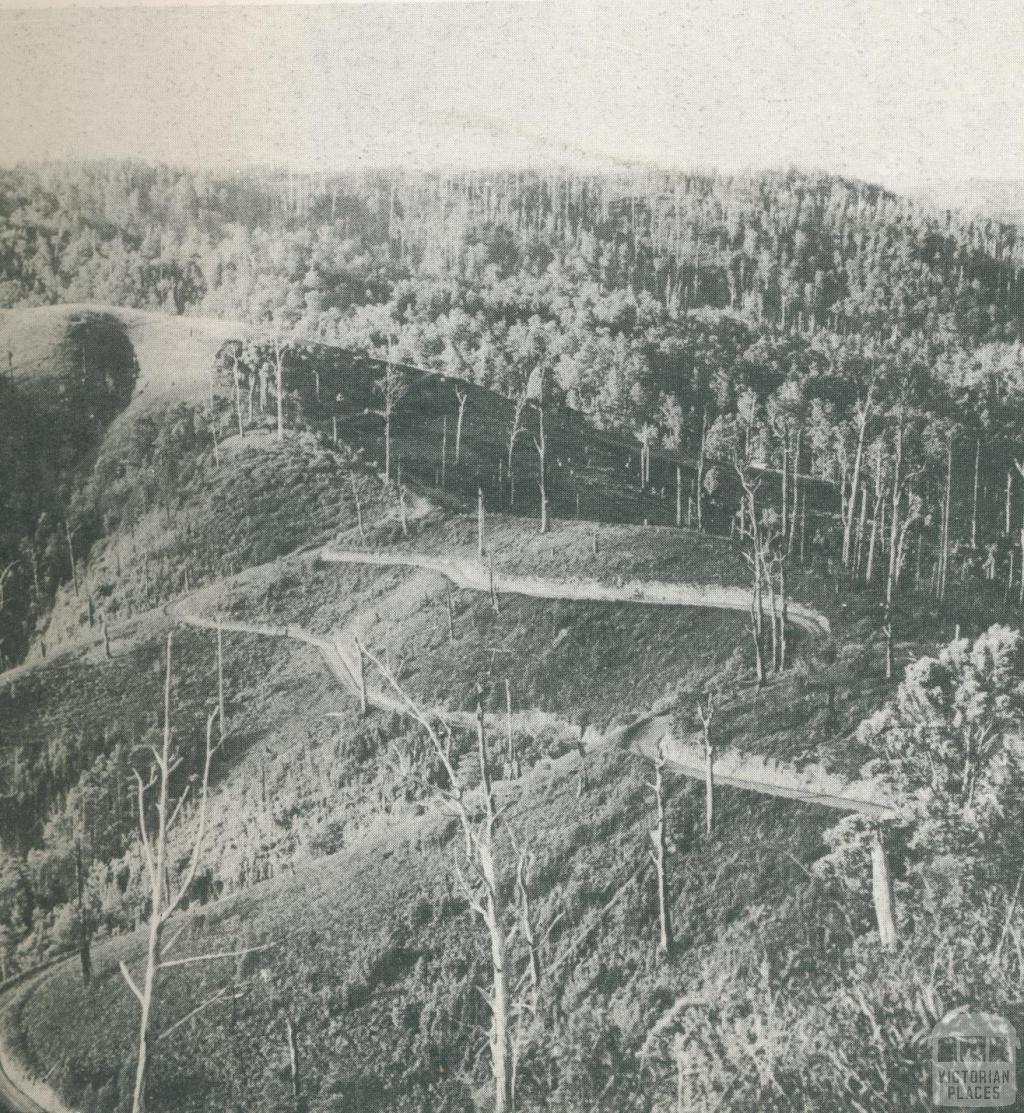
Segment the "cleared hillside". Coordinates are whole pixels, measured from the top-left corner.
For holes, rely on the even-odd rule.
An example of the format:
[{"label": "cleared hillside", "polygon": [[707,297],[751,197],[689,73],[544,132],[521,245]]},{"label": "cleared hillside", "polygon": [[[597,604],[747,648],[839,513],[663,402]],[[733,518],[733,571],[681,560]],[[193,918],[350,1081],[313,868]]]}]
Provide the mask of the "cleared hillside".
[{"label": "cleared hillside", "polygon": [[[451,713],[451,760],[472,794],[481,775],[472,715],[481,700],[504,832],[499,845],[502,896],[517,907],[513,842],[531,851],[524,878],[538,933],[542,1007],[522,1011],[518,1092],[523,1110],[670,1110],[676,1099],[681,1048],[703,1063],[701,1100],[743,1110],[921,1109],[926,1029],[992,965],[992,923],[1017,922],[998,900],[980,911],[967,900],[952,933],[910,901],[900,841],[892,848],[906,947],[880,953],[867,888],[836,873],[825,837],[836,816],[719,785],[713,831],[706,835],[703,787],[666,774],[668,889],[676,946],[659,955],[657,890],[650,865],[651,762],[626,749],[615,729],[656,711],[684,738],[700,730],[698,709],[715,692],[714,746],[855,777],[872,753],[856,728],[891,699],[875,591],[859,592],[795,543],[787,591],[816,621],[790,632],[788,665],[757,683],[748,611],[646,604],[642,585],[709,586],[745,603],[751,578],[744,547],[691,529],[639,524],[675,519],[672,490],[640,482],[624,443],[554,406],[547,426],[552,523],[538,533],[535,427],[520,442],[517,503],[492,469],[507,456],[508,401],[479,388],[468,393],[459,464],[453,460],[459,383],[417,371],[394,417],[392,482],[385,482],[378,382],[383,365],[325,345],[293,354],[279,440],[273,397],[259,407],[260,344],[237,390],[231,372],[237,335],[116,311],[99,324],[131,342],[135,385],[68,476],[63,507],[81,543],[74,568],[54,565],[53,602],[40,598],[29,664],[0,676],[0,910],[4,964],[26,967],[78,941],[77,860],[80,845],[96,977],[85,987],[71,962],[4,999],[1,1020],[10,1045],[69,1100],[90,1113],[120,1113],[128,1100],[137,1010],[117,963],[137,967],[148,900],[132,777],[142,748],[159,737],[165,640],[173,632],[171,716],[183,757],[174,790],[199,773],[205,721],[217,699],[216,631],[183,623],[192,612],[272,631],[225,630],[223,668],[227,738],[214,763],[208,842],[187,906],[179,954],[271,948],[169,973],[159,1012],[168,1026],[214,994],[224,995],[160,1041],[151,1093],[153,1110],[466,1111],[488,1105],[486,949],[451,866],[464,837],[439,802],[447,773],[423,758],[424,736],[406,714],[360,709],[358,697],[299,631],[351,646],[356,636],[422,707]],[[403,565],[413,555],[473,562],[476,573],[638,589],[635,600],[543,599],[455,586],[434,568]],[[910,575],[894,650],[899,669],[932,650],[953,619]],[[1016,961],[1009,947],[985,1002],[1008,1012]],[[1000,582],[974,600],[972,630],[1006,602]],[[509,949],[520,990],[531,967],[518,934]],[[485,491],[485,560],[477,558],[476,487]],[[296,1099],[286,1032],[292,1025],[303,1081]],[[65,344],[75,309],[38,346]],[[717,507],[727,523],[736,492],[720,488]],[[951,961],[926,983],[938,947]],[[40,379],[48,397],[66,359]],[[574,505],[585,473],[594,502]],[[445,406],[449,417],[444,479],[440,475]],[[172,872],[183,870],[182,843],[171,845]],[[334,564],[331,552],[368,557]]]}]

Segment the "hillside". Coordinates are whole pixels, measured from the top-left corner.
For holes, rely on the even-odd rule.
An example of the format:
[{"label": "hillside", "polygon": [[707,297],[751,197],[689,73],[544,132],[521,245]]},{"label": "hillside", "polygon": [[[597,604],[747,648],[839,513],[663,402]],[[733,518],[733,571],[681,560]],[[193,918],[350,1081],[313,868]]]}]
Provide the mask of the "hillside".
[{"label": "hillside", "polygon": [[[0,353],[10,350],[2,441],[0,749],[0,981],[77,948],[80,954],[0,993],[0,1060],[15,1058],[77,1110],[124,1113],[132,1104],[139,1005],[119,966],[141,979],[150,909],[184,881],[182,908],[170,918],[148,1085],[149,1111],[460,1111],[493,1108],[498,1046],[512,1056],[518,1110],[926,1110],[929,1029],[956,1004],[991,1009],[1019,1024],[1024,922],[1017,897],[1024,704],[1019,448],[1024,380],[1014,233],[941,218],[871,186],[795,174],[732,182],[695,178],[356,181],[283,199],[276,183],[196,192],[192,240],[171,234],[182,218],[148,170],[112,167],[88,172],[73,204],[70,169],[5,173],[2,194],[32,246],[5,248]],[[694,783],[703,757],[713,770],[871,782],[892,802],[883,813],[837,812],[757,791]],[[160,821],[145,781],[165,739],[180,759],[166,774],[175,820],[158,886],[141,835]],[[487,1039],[498,1004],[496,946],[508,964],[507,1040]],[[40,274],[52,237],[89,260]],[[61,232],[50,225],[51,195],[77,214]],[[693,757],[684,775],[658,744],[667,737]],[[168,227],[159,242],[136,226],[140,211]],[[193,873],[189,839],[207,814]],[[94,236],[128,266],[108,269]]]}]

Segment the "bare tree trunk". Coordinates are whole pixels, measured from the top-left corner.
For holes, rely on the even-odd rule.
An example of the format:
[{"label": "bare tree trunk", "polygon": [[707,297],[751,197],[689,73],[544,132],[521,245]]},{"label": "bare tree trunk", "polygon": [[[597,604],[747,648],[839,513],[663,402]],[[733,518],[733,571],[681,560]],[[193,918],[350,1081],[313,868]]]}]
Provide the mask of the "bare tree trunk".
[{"label": "bare tree trunk", "polygon": [[771,618],[772,673],[777,673],[779,666],[778,610],[777,610],[774,578],[763,553],[761,557],[763,575],[768,587],[769,599],[769,607]]},{"label": "bare tree trunk", "polygon": [[[172,886],[169,857],[169,835],[182,811],[187,795],[183,793],[171,811],[170,788],[172,775],[183,755],[172,753],[170,711],[172,635],[168,635],[164,698],[164,723],[161,749],[153,749],[154,763],[148,783],[134,770],[138,787],[137,808],[141,843],[150,900],[145,966],[141,988],[135,981],[124,962],[120,962],[121,973],[140,1005],[138,1052],[132,1106],[133,1113],[146,1113],[147,1085],[153,1049],[157,1041],[203,1009],[223,997],[223,991],[194,1009],[160,1035],[156,1035],[156,1009],[161,970],[168,966],[236,956],[245,952],[224,952],[166,961],[163,937],[166,924],[188,893],[195,878],[205,837],[209,779],[212,758],[217,749],[212,742],[212,733],[217,711],[207,717],[205,758],[196,796],[198,822],[185,867]],[[155,786],[157,790],[155,809],[155,833],[150,833],[146,810],[146,794]]]},{"label": "bare tree trunk", "polygon": [[77,892],[79,952],[81,972],[84,985],[88,986],[91,981],[92,972],[91,959],[91,926],[85,906],[84,895],[84,874],[81,838],[76,840],[76,886]]},{"label": "bare tree trunk", "polygon": [[891,879],[887,858],[880,832],[876,828],[873,834],[871,849],[872,871],[872,891],[878,929],[882,947],[889,949],[894,948],[898,940],[894,916],[894,903]]},{"label": "bare tree trunk", "polygon": [[948,572],[949,539],[951,512],[951,488],[953,445],[953,437],[950,436],[947,448],[947,472],[942,514],[941,539],[940,572],[938,590],[938,597],[940,602],[945,600]]},{"label": "bare tree trunk", "polygon": [[707,837],[711,837],[714,824],[714,748],[710,730],[715,711],[714,697],[709,693],[706,707],[697,701],[697,710],[702,726],[705,756],[705,830]]},{"label": "bare tree trunk", "polygon": [[485,510],[483,490],[481,485],[478,489],[477,524],[477,540],[478,558],[482,561],[485,551]]},{"label": "bare tree trunk", "polygon": [[354,639],[357,652],[357,682],[359,690],[360,704],[360,713],[364,718],[368,712],[368,704],[365,671],[364,652],[361,642],[358,638]]},{"label": "bare tree trunk", "polygon": [[540,942],[537,938],[530,910],[529,897],[525,876],[525,872],[529,864],[529,856],[520,850],[517,855],[516,888],[519,905],[519,929],[527,947],[529,976],[531,987],[532,1005],[535,1016],[539,1010],[542,969],[540,954]]},{"label": "bare tree trunk", "polygon": [[851,497],[847,499],[843,515],[843,537],[842,560],[843,566],[847,567],[849,563],[851,533],[853,520],[855,496],[860,484],[860,476],[867,425],[871,415],[873,382],[864,401],[858,408],[858,438],[850,487]]},{"label": "bare tree trunk", "polygon": [[277,439],[280,443],[283,439],[283,399],[284,395],[283,384],[283,361],[284,351],[279,339],[275,337],[274,345],[275,353],[276,401],[277,423]]},{"label": "bare tree trunk", "polygon": [[858,522],[854,568],[854,578],[859,578],[862,564],[864,537],[866,529],[868,494],[866,487],[861,491],[860,506],[860,514]]},{"label": "bare tree trunk", "polygon": [[391,479],[391,408],[390,401],[386,402],[385,417],[385,484],[389,486]]},{"label": "bare tree trunk", "polygon": [[460,390],[456,388],[456,395],[458,406],[458,413],[457,417],[454,462],[456,466],[459,464],[461,452],[461,440],[464,414],[465,408],[468,398],[468,393]]},{"label": "bare tree trunk", "polygon": [[695,489],[697,524],[698,531],[703,531],[703,491],[708,422],[707,407],[703,410],[701,434],[697,462],[697,467]]},{"label": "bare tree trunk", "polygon": [[223,658],[223,635],[221,617],[219,611],[216,620],[217,652],[217,690],[219,735],[221,742],[225,738],[226,732],[225,697]]},{"label": "bare tree trunk", "polygon": [[72,540],[73,534],[66,519],[65,520],[65,535],[68,551],[74,589],[76,599],[79,598],[79,590],[78,579]]},{"label": "bare tree trunk", "polygon": [[1020,537],[1022,558],[1021,567],[1021,575],[1020,588],[1018,600],[1018,605],[1024,606],[1024,527],[1022,527]]},{"label": "bare tree trunk", "polygon": [[1012,469],[1007,468],[1005,500],[1005,519],[1004,534],[1009,538],[1011,527],[1012,489]]},{"label": "bare tree trunk", "polygon": [[285,1015],[285,1027],[289,1058],[289,1074],[293,1099],[299,1099],[301,1092],[299,1065],[299,1060],[295,1027],[290,1016]]},{"label": "bare tree trunk", "polygon": [[513,778],[519,778],[518,761],[514,744],[512,705],[511,688],[509,679],[505,677],[504,684],[506,704],[507,761]]},{"label": "bare tree trunk", "polygon": [[150,1048],[155,1022],[155,1001],[161,967],[165,892],[167,818],[169,783],[171,729],[170,720],[171,658],[171,636],[168,634],[164,700],[164,727],[158,786],[156,845],[150,849],[146,828],[144,789],[139,778],[139,819],[147,851],[146,861],[150,871],[150,913],[147,940],[145,972],[141,990],[136,989],[140,1005],[139,1040],[136,1075],[132,1107],[133,1113],[145,1113]]},{"label": "bare tree trunk", "polygon": [[511,1113],[511,1080],[509,1068],[509,996],[506,957],[506,943],[492,839],[495,816],[489,768],[482,702],[478,699],[476,715],[478,752],[486,815],[483,831],[474,841],[474,848],[485,884],[482,907],[482,916],[489,936],[493,979],[491,1002],[492,1025],[491,1036],[492,1069],[495,1082],[495,1113]]},{"label": "bare tree trunk", "polygon": [[750,611],[751,619],[751,634],[755,650],[755,673],[758,690],[762,687],[764,682],[764,668],[761,643],[761,613],[760,578],[761,574],[759,560],[755,557],[748,555],[747,559],[752,571],[752,586]]},{"label": "bare tree trunk", "polygon": [[885,497],[884,492],[878,492],[876,496],[872,520],[868,551],[867,563],[865,573],[865,583],[869,584],[873,581],[876,544],[880,518],[883,510]]},{"label": "bare tree trunk", "polygon": [[244,438],[244,428],[241,405],[240,380],[237,355],[232,352],[233,368],[234,398],[237,421],[240,438]]},{"label": "bare tree trunk", "polygon": [[539,437],[535,437],[534,441],[538,456],[539,464],[539,475],[538,482],[540,497],[541,522],[540,529],[540,534],[546,534],[548,526],[548,512],[546,488],[546,443],[544,427],[544,413],[542,405],[538,405],[539,421]]},{"label": "bare tree trunk", "polygon": [[667,840],[664,795],[663,771],[666,763],[665,745],[663,739],[659,744],[658,754],[654,764],[655,778],[649,785],[653,793],[655,808],[655,824],[648,832],[651,845],[650,858],[655,868],[658,894],[659,920],[659,940],[658,949],[662,956],[667,956],[671,953],[673,942],[667,878]]},{"label": "bare tree trunk", "polygon": [[359,495],[354,472],[350,471],[350,480],[357,516],[357,523],[361,539],[365,539],[365,533]]},{"label": "bare tree trunk", "polygon": [[442,488],[447,487],[447,452],[448,418],[444,414],[442,424],[441,462],[440,477],[440,483]]},{"label": "bare tree trunk", "polygon": [[515,401],[512,426],[510,432],[508,447],[507,467],[509,484],[509,509],[514,508],[515,500],[514,448],[516,439],[522,430],[521,425],[522,415],[527,402],[527,394],[524,389],[517,397]]},{"label": "bare tree trunk", "polygon": [[976,439],[976,447],[972,499],[971,534],[971,545],[972,549],[977,547],[977,519],[979,484],[980,458],[980,439]]},{"label": "bare tree trunk", "polygon": [[163,924],[161,914],[160,897],[155,891],[152,896],[155,913],[151,912],[146,954],[146,971],[141,994],[141,1009],[137,1065],[132,1107],[133,1113],[146,1113],[146,1092],[149,1068],[149,1053],[155,1026],[155,998],[158,987],[158,976],[162,951]]},{"label": "bare tree trunk", "polygon": [[901,417],[896,431],[894,452],[890,543],[884,614],[886,645],[886,677],[891,680],[893,673],[893,635],[894,605],[897,582],[898,563],[897,558],[897,542],[900,514],[899,509],[902,485],[903,424]]},{"label": "bare tree trunk", "polygon": [[789,486],[788,480],[789,476],[789,434],[788,429],[784,432],[782,450],[783,458],[781,504],[781,535],[784,544],[787,534]]},{"label": "bare tree trunk", "polygon": [[784,554],[780,561],[779,568],[781,603],[780,630],[780,669],[785,671],[787,664],[787,642],[788,606],[786,576],[786,558]]},{"label": "bare tree trunk", "polygon": [[675,514],[675,522],[677,527],[682,526],[682,484],[681,467],[677,462],[676,469],[676,491]]},{"label": "bare tree trunk", "polygon": [[454,644],[455,638],[453,607],[450,585],[446,593],[446,603],[448,627],[449,639],[450,644]]},{"label": "bare tree trunk", "polygon": [[800,500],[800,485],[799,481],[800,475],[799,471],[802,439],[802,427],[797,429],[793,465],[793,507],[791,515],[791,521],[786,548],[787,553],[791,553],[794,545],[797,521],[797,511]]},{"label": "bare tree trunk", "polygon": [[500,613],[498,598],[495,586],[493,559],[493,553],[488,553],[489,590],[492,608],[495,615]]}]

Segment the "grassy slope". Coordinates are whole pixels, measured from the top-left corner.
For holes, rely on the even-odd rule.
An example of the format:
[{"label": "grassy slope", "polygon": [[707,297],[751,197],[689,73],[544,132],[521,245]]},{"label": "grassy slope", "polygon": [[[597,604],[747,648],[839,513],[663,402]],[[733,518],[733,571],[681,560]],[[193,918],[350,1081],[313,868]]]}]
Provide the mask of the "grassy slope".
[{"label": "grassy slope", "polygon": [[16,380],[44,378],[54,369],[54,358],[72,320],[97,315],[118,321],[129,335],[139,366],[136,399],[145,394],[156,396],[164,393],[189,394],[207,387],[214,356],[225,340],[238,335],[242,327],[238,323],[204,318],[179,318],[158,313],[101,305],[58,305],[0,311],[0,350],[10,351],[17,371]]},{"label": "grassy slope", "polygon": [[[210,1094],[227,1108],[280,1109],[285,1090],[283,1051],[266,1034],[280,1031],[285,1007],[299,1015],[314,1108],[400,1108],[400,1095],[414,1107],[463,1108],[466,1076],[480,1079],[479,1039],[460,1026],[482,1022],[470,985],[486,977],[464,908],[450,895],[448,834],[415,799],[406,805],[377,774],[378,755],[401,726],[378,714],[359,724],[351,700],[327,676],[314,652],[234,634],[227,640],[228,682],[236,740],[215,801],[212,868],[231,897],[203,911],[202,945],[289,937],[282,952],[244,971],[253,985],[231,1013],[221,1006],[175,1035],[162,1068],[180,1092],[165,1108],[209,1108]],[[729,658],[743,633],[744,617],[653,607],[549,603],[508,597],[495,617],[485,596],[455,592],[456,644],[448,646],[443,580],[414,571],[319,565],[313,553],[288,557],[237,575],[227,593],[201,592],[197,600],[255,620],[299,622],[325,632],[360,620],[369,645],[410,658],[403,676],[425,698],[442,691],[453,705],[466,706],[496,639],[512,650],[516,699],[580,722],[628,716],[697,686]],[[820,832],[828,818],[743,794],[722,792],[726,831],[711,867],[694,832],[702,820],[698,788],[673,784],[673,839],[682,854],[672,890],[684,954],[670,971],[658,970],[652,951],[653,904],[649,880],[631,888],[558,979],[557,1000],[567,1020],[562,1108],[646,1108],[633,1060],[650,1019],[715,950],[716,939],[752,902],[781,903],[779,932],[806,879],[789,855],[806,864],[821,850]],[[543,918],[564,910],[567,919],[551,938],[553,956],[643,860],[645,770],[630,754],[596,753],[582,795],[575,752],[556,738],[527,752],[536,765],[516,792],[515,826],[539,847],[535,892]],[[102,947],[98,985],[83,992],[69,970],[40,987],[20,1013],[33,1059],[49,1062],[60,1046],[62,1083],[71,1091],[99,1090],[129,1054],[133,1008],[116,972],[115,958],[139,945],[126,938]],[[632,557],[639,569],[701,569],[713,543],[679,532],[654,563],[646,543]],[[623,1084],[599,1100],[588,1059],[594,1040],[612,1041],[622,1059]],[[187,1002],[224,975],[210,971],[172,981],[166,1015],[183,1014]],[[602,553],[600,575],[633,574],[625,530]],[[102,1045],[67,1020],[101,1008],[110,1019],[111,1040]],[[202,649],[181,659],[200,678],[208,674],[211,637],[189,634]],[[788,705],[789,682],[764,694],[757,714]],[[465,532],[469,524],[450,519],[423,524],[424,544],[433,531]],[[256,849],[264,851],[274,878],[253,887]],[[514,547],[509,524],[503,552],[534,545],[530,527],[521,528]],[[606,1005],[607,1017],[594,1032],[573,1018],[597,1016]],[[148,700],[155,705],[159,676],[151,672]],[[199,1045],[212,1049],[208,1067],[194,1056]],[[376,545],[394,532],[394,524],[376,530]],[[735,729],[750,732],[749,717]]]},{"label": "grassy slope", "polygon": [[[313,1109],[465,1109],[467,1079],[477,1078],[483,1016],[471,985],[487,982],[478,939],[448,877],[449,835],[428,816],[397,836],[363,842],[311,868],[209,907],[194,929],[193,948],[281,940],[281,948],[240,966],[246,995],[232,1007],[219,1007],[169,1041],[158,1076],[159,1109],[279,1109],[285,1104],[283,1013],[297,1017]],[[634,1059],[644,1032],[667,1001],[683,991],[723,934],[756,904],[799,901],[806,881],[797,865],[817,852],[821,824],[795,809],[726,793],[722,826],[729,832],[709,857],[694,832],[700,821],[699,792],[687,785],[673,785],[672,838],[682,851],[672,890],[682,954],[674,966],[659,969],[653,951],[653,902],[649,879],[627,887],[612,911],[598,920],[597,912],[642,863],[646,811],[641,763],[634,757],[611,752],[596,758],[582,796],[571,768],[541,772],[518,785],[513,824],[537,849],[532,888],[539,923],[563,914],[548,943],[549,963],[565,955],[550,1006],[562,1018],[564,1050],[554,1108],[648,1109]],[[103,949],[97,984],[84,991],[68,970],[49,978],[20,1008],[32,1052],[47,1061],[59,1046],[66,1081],[90,1079],[96,1088],[130,1058],[134,1007],[119,980],[115,960],[137,953],[137,940],[120,940]],[[176,1016],[235,974],[231,963],[170,978],[164,1015]],[[614,1052],[624,1070],[615,1088],[597,1093],[602,1056]],[[107,1038],[99,1046],[88,1025],[68,1024],[68,1018],[93,1016],[102,1008]]]}]

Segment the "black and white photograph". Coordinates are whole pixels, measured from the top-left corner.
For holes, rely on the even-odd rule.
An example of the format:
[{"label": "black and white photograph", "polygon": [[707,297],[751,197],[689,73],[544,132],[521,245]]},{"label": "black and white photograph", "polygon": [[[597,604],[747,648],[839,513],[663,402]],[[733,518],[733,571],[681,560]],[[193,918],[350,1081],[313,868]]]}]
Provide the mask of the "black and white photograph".
[{"label": "black and white photograph", "polygon": [[592,0],[128,4],[0,0],[0,1113],[901,1113],[1024,1107],[1017,1091],[1024,985],[1024,7],[1010,0]]}]

